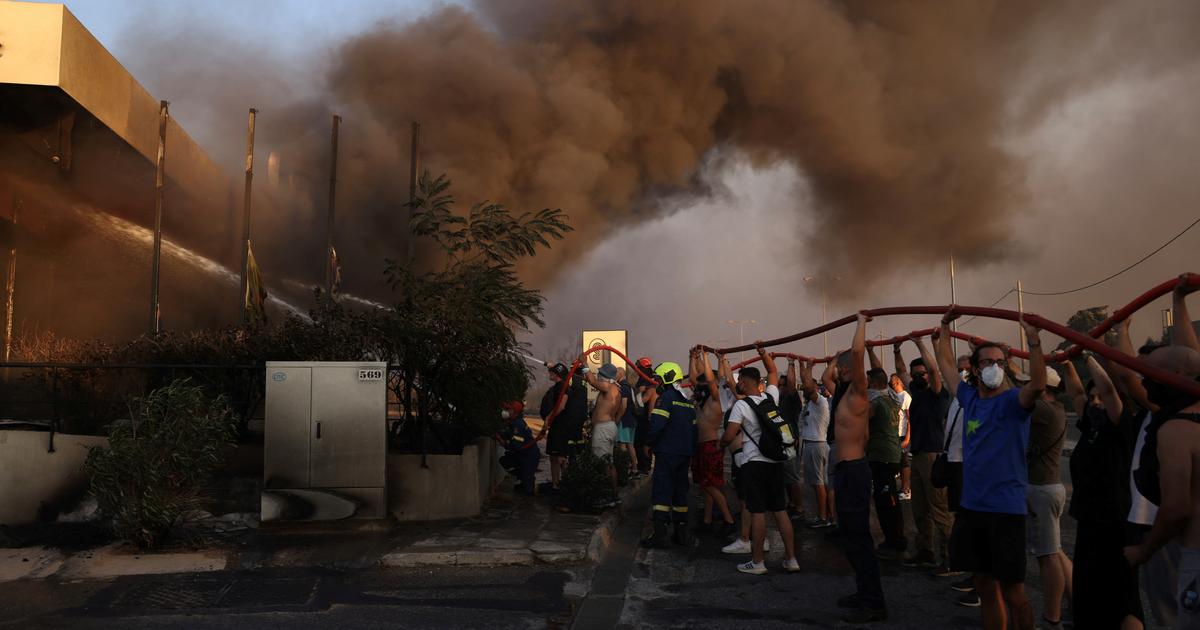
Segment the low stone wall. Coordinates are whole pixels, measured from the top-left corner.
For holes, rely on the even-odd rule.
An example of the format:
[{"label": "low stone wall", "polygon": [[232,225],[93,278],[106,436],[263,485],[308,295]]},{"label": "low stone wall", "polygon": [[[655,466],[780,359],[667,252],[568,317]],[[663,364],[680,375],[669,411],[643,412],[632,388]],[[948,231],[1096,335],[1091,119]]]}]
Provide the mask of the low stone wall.
[{"label": "low stone wall", "polygon": [[55,453],[48,453],[49,433],[40,431],[0,430],[0,525],[19,525],[37,522],[43,506],[56,510],[80,497],[88,484],[83,469],[88,447],[104,445],[107,441],[105,437],[62,434],[54,434]]},{"label": "low stone wall", "polygon": [[388,454],[388,508],[398,521],[426,521],[470,517],[480,513],[485,500],[505,474],[499,465],[495,440],[482,438],[464,448],[462,455],[427,455],[428,468],[421,468],[421,455]]}]

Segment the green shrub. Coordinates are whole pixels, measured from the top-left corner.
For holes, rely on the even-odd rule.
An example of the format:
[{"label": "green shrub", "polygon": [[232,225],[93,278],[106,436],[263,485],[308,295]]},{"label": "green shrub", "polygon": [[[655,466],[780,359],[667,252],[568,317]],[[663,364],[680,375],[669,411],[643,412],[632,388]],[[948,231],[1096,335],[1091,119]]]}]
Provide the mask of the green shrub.
[{"label": "green shrub", "polygon": [[185,514],[202,506],[203,490],[222,461],[224,448],[235,439],[235,423],[224,397],[209,398],[203,389],[187,380],[177,380],[142,397],[133,399],[129,406],[130,418],[115,422],[110,428],[107,447],[95,447],[89,450],[85,468],[102,515],[109,520],[116,536],[144,548],[159,546]]},{"label": "green shrub", "polygon": [[614,498],[611,478],[608,473],[608,468],[612,461],[610,456],[597,457],[586,447],[580,454],[574,457],[563,472],[560,484],[559,503],[572,511],[581,512],[592,512],[600,510],[611,502]]}]

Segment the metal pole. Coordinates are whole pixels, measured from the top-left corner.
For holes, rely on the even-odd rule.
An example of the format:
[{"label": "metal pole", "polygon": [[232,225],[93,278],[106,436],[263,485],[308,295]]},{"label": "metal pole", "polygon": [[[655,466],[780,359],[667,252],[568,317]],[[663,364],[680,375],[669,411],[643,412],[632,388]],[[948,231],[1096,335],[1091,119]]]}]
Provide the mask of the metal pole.
[{"label": "metal pole", "polygon": [[[828,324],[827,311],[827,294],[823,285],[822,288],[822,321],[823,325]],[[824,356],[829,356],[828,341],[828,330],[823,333]]]},{"label": "metal pole", "polygon": [[327,247],[325,253],[326,281],[326,288],[327,296],[332,298],[334,271],[332,266],[334,247],[334,230],[336,182],[338,147],[338,136],[341,119],[339,115],[333,114],[332,119],[331,144],[331,164],[329,190],[327,227]]},{"label": "metal pole", "polygon": [[1170,333],[1173,326],[1173,309],[1167,308],[1162,310],[1162,341],[1166,342],[1170,341]]},{"label": "metal pole", "polygon": [[415,244],[411,224],[413,216],[413,204],[416,198],[418,171],[418,155],[420,124],[413,120],[411,128],[410,184],[409,189],[409,203],[407,215],[408,223],[406,227],[407,233],[407,258],[410,263],[415,259]]},{"label": "metal pole", "polygon": [[[950,280],[950,296],[951,304],[956,304],[955,273],[954,255],[951,253],[949,262]],[[952,348],[952,352],[956,357],[958,356],[957,345],[957,339],[953,337],[951,338]],[[956,331],[956,322],[950,322],[951,332]]]},{"label": "metal pole", "polygon": [[242,324],[247,324],[249,315],[246,306],[246,298],[248,279],[248,269],[251,228],[252,187],[256,109],[250,107],[248,116],[247,143],[245,163],[243,232],[240,293],[239,298],[240,320]]},{"label": "metal pole", "polygon": [[152,265],[151,315],[150,330],[152,334],[158,334],[161,329],[159,283],[160,279],[162,229],[162,221],[164,206],[164,185],[166,130],[169,115],[169,101],[160,100],[159,131],[155,187],[155,211]]},{"label": "metal pole", "polygon": [[[4,362],[10,361],[13,339],[14,302],[17,258],[16,240],[17,236],[15,228],[18,223],[21,206],[21,200],[14,196],[13,204],[12,223],[14,227],[13,236],[14,240],[10,249],[7,271],[6,287],[4,349]],[[7,371],[4,372],[7,378]]]},{"label": "metal pole", "polygon": [[[1018,279],[1016,288],[1018,301],[1018,311],[1021,315],[1024,313],[1023,302],[1022,282]],[[1027,343],[1023,326],[1018,322],[1019,341],[1020,349],[1025,352]],[[1026,372],[1028,371],[1028,362],[1023,360],[1022,364]]]}]

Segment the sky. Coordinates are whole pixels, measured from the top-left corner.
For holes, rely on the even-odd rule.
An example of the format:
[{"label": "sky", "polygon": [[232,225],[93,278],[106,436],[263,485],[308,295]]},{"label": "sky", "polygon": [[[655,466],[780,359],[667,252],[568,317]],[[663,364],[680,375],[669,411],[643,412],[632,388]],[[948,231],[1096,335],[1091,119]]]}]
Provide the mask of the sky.
[{"label": "sky", "polygon": [[[632,353],[680,359],[690,344],[734,345],[739,333],[727,320],[757,320],[745,330],[746,339],[780,337],[821,323],[821,291],[802,281],[819,265],[796,247],[817,222],[805,174],[792,163],[752,166],[741,155],[712,155],[699,175],[715,193],[699,196],[679,192],[653,201],[665,210],[649,221],[608,229],[603,240],[545,286],[547,328],[526,335],[535,354],[561,359],[574,352],[580,329],[629,329]],[[1194,124],[1200,96],[1200,59],[1164,68],[1144,68],[1108,75],[1078,87],[1034,119],[1015,122],[1000,143],[1023,160],[1028,197],[1021,206],[1001,210],[1018,246],[1003,260],[957,269],[958,302],[987,307],[1021,279],[1027,290],[1046,292],[1078,287],[1113,273],[1161,244],[1200,215],[1200,183],[1194,174],[1200,161],[1200,127]],[[407,22],[443,4],[412,0],[260,1],[211,0],[202,3],[144,0],[77,0],[66,5],[157,97],[172,99],[172,112],[207,148],[225,141],[207,136],[204,80],[185,98],[163,93],[165,86],[179,86],[178,78],[164,74],[160,53],[171,48],[171,38],[195,23],[197,33],[217,33],[210,50],[188,46],[187,52],[226,60],[265,54],[288,62],[289,76],[264,78],[299,90],[343,40],[381,21]],[[1200,231],[1197,227],[1145,264],[1100,287],[1064,297],[1026,297],[1025,308],[1062,322],[1079,307],[1125,304],[1142,290],[1187,270],[1199,271]],[[831,320],[863,307],[949,303],[948,263],[954,243],[929,242],[927,247],[944,251],[946,264],[889,270],[876,289],[847,303],[829,302],[828,315]],[[927,318],[897,317],[872,324],[870,336],[897,334],[934,324]],[[1134,319],[1135,342],[1159,333],[1160,310],[1169,305],[1161,299]],[[1016,324],[978,320],[964,330],[1016,344]],[[862,247],[889,248],[889,226],[880,224],[877,237]],[[790,347],[798,352],[819,353],[820,337]],[[848,342],[849,329],[830,334],[831,350]],[[233,137],[228,153],[236,157],[239,138]],[[1012,87],[1013,103],[1022,97],[1021,85]],[[997,306],[1016,308],[1014,295]],[[1057,72],[1071,72],[1070,59]],[[780,210],[798,203],[800,212]]]}]

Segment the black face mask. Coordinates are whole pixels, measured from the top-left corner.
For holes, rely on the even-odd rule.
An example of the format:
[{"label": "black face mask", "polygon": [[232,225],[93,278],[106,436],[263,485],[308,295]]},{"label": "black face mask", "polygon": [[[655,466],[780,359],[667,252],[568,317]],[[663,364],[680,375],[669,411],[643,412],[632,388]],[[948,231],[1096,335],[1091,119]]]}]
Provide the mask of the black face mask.
[{"label": "black face mask", "polygon": [[924,389],[927,385],[927,381],[925,375],[919,376],[912,376],[910,383],[910,388],[915,389]]},{"label": "black face mask", "polygon": [[1146,391],[1148,400],[1162,410],[1173,412],[1188,406],[1197,400],[1194,396],[1149,378],[1145,378],[1142,383]]}]

